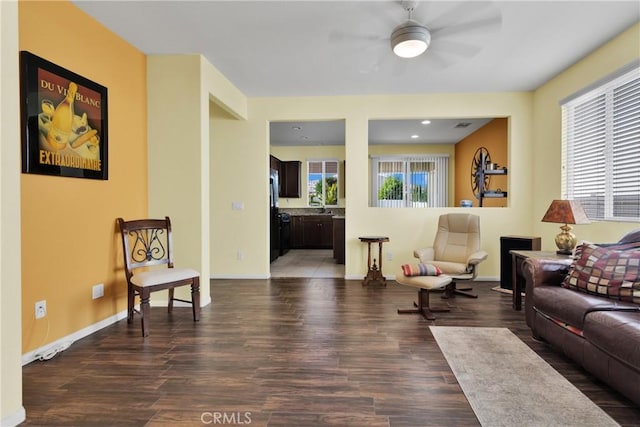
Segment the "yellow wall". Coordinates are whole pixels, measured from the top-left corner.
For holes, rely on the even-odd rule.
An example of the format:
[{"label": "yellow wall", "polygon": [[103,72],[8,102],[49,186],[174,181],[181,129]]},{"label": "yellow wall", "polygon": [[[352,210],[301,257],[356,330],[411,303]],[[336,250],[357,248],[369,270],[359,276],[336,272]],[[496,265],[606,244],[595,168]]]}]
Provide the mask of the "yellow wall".
[{"label": "yellow wall", "polygon": [[[211,252],[198,255],[211,259],[211,275],[268,277],[268,122],[276,120],[326,120],[345,119],[348,204],[346,226],[346,276],[360,279],[366,268],[366,249],[356,237],[366,234],[387,234],[391,239],[384,250],[394,252],[394,261],[385,263],[385,273],[395,274],[401,264],[410,260],[413,248],[432,243],[438,214],[459,208],[427,209],[377,209],[368,207],[368,122],[369,118],[454,117],[509,117],[509,205],[505,208],[470,209],[481,217],[484,246],[490,255],[480,269],[480,276],[498,277],[500,234],[537,234],[543,236],[543,247],[549,248],[558,227],[538,222],[551,199],[560,197],[560,119],[559,100],[638,57],[640,50],[640,23],[532,93],[448,94],[389,96],[246,99],[209,64],[200,63],[201,92],[194,108],[206,115],[199,125],[199,138],[210,140],[210,189],[202,182],[206,159],[199,159],[195,166],[200,169],[197,203],[211,197],[210,229],[201,217],[197,229],[211,235]],[[19,2],[19,48],[31,51],[109,88],[110,180],[103,181],[21,175],[22,245],[22,320],[14,305],[20,272],[8,265],[7,250],[21,246],[15,234],[17,208],[6,207],[18,197],[15,152],[4,146],[18,140],[17,118],[6,110],[16,109],[18,97],[7,90],[6,79],[15,82],[16,51],[12,48],[15,4],[0,2],[2,57],[1,127],[2,161],[0,165],[2,212],[0,225],[2,258],[0,277],[2,284],[1,316],[2,330],[0,418],[3,422],[21,411],[21,388],[19,360],[5,349],[22,341],[22,352],[72,333],[125,309],[124,290],[114,220],[116,216],[133,217],[147,213],[146,94],[145,57],[67,2]],[[577,227],[579,237],[599,241],[615,239],[637,223],[600,223]],[[33,320],[33,303],[47,298],[51,330],[46,336],[46,322]],[[105,282],[105,298],[91,301],[91,284]],[[244,201],[245,210],[232,211],[231,201]],[[149,128],[167,117],[149,118]],[[243,260],[236,259],[239,248],[246,254]],[[58,25],[73,20],[72,28]],[[197,216],[207,210],[199,206]],[[148,197],[162,198],[159,192]]]},{"label": "yellow wall", "polygon": [[[345,119],[346,195],[346,277],[361,278],[366,269],[366,246],[359,242],[358,236],[383,234],[391,237],[384,250],[394,252],[394,260],[384,264],[390,276],[395,275],[401,264],[411,260],[413,248],[431,244],[435,235],[437,218],[442,213],[462,208],[416,209],[407,208],[389,209],[369,208],[369,168],[368,122],[372,118],[399,119],[425,116],[437,118],[468,117],[511,117],[509,131],[511,166],[518,173],[510,178],[510,206],[497,211],[493,208],[471,209],[480,216],[484,239],[483,245],[491,257],[481,265],[480,276],[496,278],[499,274],[499,236],[506,234],[527,234],[531,232],[530,214],[531,206],[531,145],[532,124],[531,93],[503,93],[499,94],[448,94],[381,96],[270,98],[252,98],[248,100],[248,121],[219,119],[212,133],[219,146],[212,144],[212,185],[220,185],[220,179],[239,184],[221,187],[217,196],[212,197],[212,242],[211,261],[213,277],[269,277],[268,234],[268,122],[277,121]],[[241,211],[230,210],[232,200],[245,201],[245,209]],[[223,159],[213,154],[218,148],[224,155]],[[238,250],[243,251],[244,259],[238,259]],[[240,175],[238,167],[247,165]],[[226,172],[216,177],[220,168]],[[214,239],[219,239],[221,243],[216,245]]]},{"label": "yellow wall", "polygon": [[[499,167],[508,167],[508,138],[508,118],[496,118],[455,145],[456,166],[455,197],[455,206],[460,206],[460,201],[464,199],[471,200],[474,206],[479,206],[479,200],[474,197],[471,185],[471,170],[472,160],[478,147],[485,147],[488,151],[492,162],[497,163]],[[508,191],[508,176],[500,175],[492,175],[490,179],[489,189]],[[507,198],[484,198],[482,207],[507,207]]]},{"label": "yellow wall", "polygon": [[[116,238],[115,217],[133,218],[147,216],[146,58],[143,54],[106,29],[69,2],[23,2],[19,2],[19,49],[29,51],[105,86],[108,90],[109,179],[107,181],[22,174],[21,178],[22,240],[22,351],[26,352],[45,345],[117,314],[126,309],[126,287],[121,266],[120,242]],[[47,317],[34,320],[34,302],[47,300]],[[104,282],[104,297],[92,301],[92,285]]]},{"label": "yellow wall", "polygon": [[[535,201],[531,215],[532,224],[535,235],[542,236],[542,245],[544,250],[555,250],[554,236],[559,233],[558,224],[544,223],[540,222],[552,200],[561,198],[561,111],[559,103],[562,99],[615,71],[640,57],[640,22],[616,37],[536,90],[533,97],[534,119],[533,144],[533,185],[531,198]],[[601,221],[585,225],[574,226],[574,232],[579,240],[583,239],[595,242],[605,242],[616,241],[626,232],[640,226],[638,223]],[[510,153],[513,159],[514,153]]]}]

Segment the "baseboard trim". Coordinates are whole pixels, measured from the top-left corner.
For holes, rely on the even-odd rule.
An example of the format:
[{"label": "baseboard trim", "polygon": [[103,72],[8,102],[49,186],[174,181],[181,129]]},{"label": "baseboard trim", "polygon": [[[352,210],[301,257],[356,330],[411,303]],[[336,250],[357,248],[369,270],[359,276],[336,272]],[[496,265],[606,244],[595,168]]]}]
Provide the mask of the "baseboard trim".
[{"label": "baseboard trim", "polygon": [[219,274],[215,274],[217,275],[212,275],[211,274],[210,279],[214,280],[219,279],[228,279],[232,280],[237,279],[270,279],[272,275],[235,275]]},{"label": "baseboard trim", "polygon": [[0,427],[13,427],[17,426],[26,420],[26,413],[25,408],[21,406],[20,408],[10,415],[1,419],[0,422]]},{"label": "baseboard trim", "polygon": [[[127,309],[120,312],[103,320],[88,326],[71,334],[22,355],[22,367],[38,359],[36,355],[45,354],[51,349],[62,346],[66,344],[71,343],[88,336],[127,317]],[[168,300],[162,301],[151,301],[151,305],[155,307],[168,307]],[[191,307],[191,303],[184,303],[180,301],[174,301],[174,307]],[[211,297],[209,297],[200,301],[200,306],[204,307],[212,303]],[[136,307],[139,311],[139,303]]]},{"label": "baseboard trim", "polygon": [[127,311],[124,310],[103,320],[93,324],[48,344],[22,355],[22,366],[29,364],[37,359],[36,355],[47,353],[51,349],[65,344],[71,342],[71,343],[88,336],[127,317]]}]

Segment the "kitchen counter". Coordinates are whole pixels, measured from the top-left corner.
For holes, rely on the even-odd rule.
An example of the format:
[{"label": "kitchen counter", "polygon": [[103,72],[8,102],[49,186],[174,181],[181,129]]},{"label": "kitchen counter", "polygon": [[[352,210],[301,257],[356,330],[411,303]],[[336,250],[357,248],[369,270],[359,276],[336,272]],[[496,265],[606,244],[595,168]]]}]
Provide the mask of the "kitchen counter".
[{"label": "kitchen counter", "polygon": [[325,212],[321,212],[320,208],[280,208],[279,211],[282,212],[287,213],[292,216],[345,216],[345,208],[327,208]]}]

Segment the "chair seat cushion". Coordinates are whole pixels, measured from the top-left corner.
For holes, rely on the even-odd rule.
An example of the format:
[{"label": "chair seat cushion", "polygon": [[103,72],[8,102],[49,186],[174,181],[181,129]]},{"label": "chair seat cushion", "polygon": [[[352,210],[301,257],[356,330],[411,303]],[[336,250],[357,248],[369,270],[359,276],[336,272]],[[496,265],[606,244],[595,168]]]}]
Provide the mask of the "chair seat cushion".
[{"label": "chair seat cushion", "polygon": [[193,278],[199,276],[199,272],[195,270],[187,268],[165,268],[136,273],[131,277],[131,283],[143,287],[151,286],[183,280]]},{"label": "chair seat cushion", "polygon": [[435,260],[429,262],[441,270],[442,274],[454,275],[458,276],[464,274],[468,274],[467,266],[465,263],[461,263],[442,261]]},{"label": "chair seat cushion", "polygon": [[445,275],[433,276],[406,276],[403,274],[398,275],[395,280],[400,284],[429,290],[443,288],[447,285],[451,283],[452,279],[451,277]]}]

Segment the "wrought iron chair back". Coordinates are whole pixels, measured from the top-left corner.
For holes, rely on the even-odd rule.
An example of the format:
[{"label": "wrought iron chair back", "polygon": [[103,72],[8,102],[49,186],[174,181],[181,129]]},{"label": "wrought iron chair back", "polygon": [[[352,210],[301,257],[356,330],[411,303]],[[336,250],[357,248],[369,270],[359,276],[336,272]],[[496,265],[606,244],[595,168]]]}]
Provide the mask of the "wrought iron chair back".
[{"label": "wrought iron chair back", "polygon": [[[172,248],[172,230],[169,216],[162,219],[141,219],[125,221],[121,218],[116,219],[121,233],[125,272],[128,289],[128,322],[131,323],[135,312],[141,314],[142,332],[144,336],[149,336],[150,293],[156,291],[167,289],[169,294],[168,311],[172,312],[174,300],[192,304],[194,322],[200,318],[199,273],[191,269],[174,267]],[[191,301],[174,298],[174,288],[186,285],[191,285]],[[140,310],[135,310],[135,297],[140,297]]]},{"label": "wrought iron chair back", "polygon": [[142,267],[147,267],[156,265],[167,264],[169,268],[173,268],[171,228],[170,219],[166,216],[164,220],[156,219],[133,220],[119,223],[121,231],[123,234],[123,245],[125,253],[125,263],[128,270],[132,270]]}]

